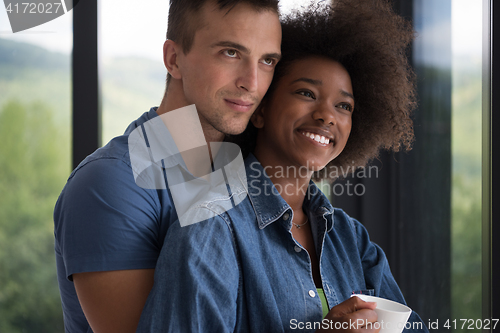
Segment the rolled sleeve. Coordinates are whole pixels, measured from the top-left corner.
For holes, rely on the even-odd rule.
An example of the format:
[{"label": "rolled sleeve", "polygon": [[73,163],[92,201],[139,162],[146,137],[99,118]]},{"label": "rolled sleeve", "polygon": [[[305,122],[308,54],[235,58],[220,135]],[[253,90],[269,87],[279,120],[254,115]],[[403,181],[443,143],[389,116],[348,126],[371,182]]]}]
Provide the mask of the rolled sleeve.
[{"label": "rolled sleeve", "polygon": [[109,158],[91,161],[77,170],[68,181],[57,203],[54,211],[56,254],[62,257],[66,276],[70,280],[72,274],[82,272],[154,268],[161,246],[159,231],[159,203],[154,191],[142,189],[136,185],[129,167],[122,160]]}]

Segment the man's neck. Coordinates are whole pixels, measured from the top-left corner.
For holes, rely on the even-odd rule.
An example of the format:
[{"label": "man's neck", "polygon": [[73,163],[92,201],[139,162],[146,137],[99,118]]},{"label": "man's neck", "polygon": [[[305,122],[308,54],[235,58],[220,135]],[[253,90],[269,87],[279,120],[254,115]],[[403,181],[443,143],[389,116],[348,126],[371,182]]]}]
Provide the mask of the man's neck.
[{"label": "man's neck", "polygon": [[186,99],[182,90],[182,85],[172,80],[169,85],[160,105],[156,111],[158,115],[159,115],[190,105]]},{"label": "man's neck", "polygon": [[[159,115],[181,108],[187,106],[191,104],[186,99],[184,93],[182,89],[182,83],[172,80],[163,98],[161,103],[156,112]],[[200,120],[205,138],[207,143],[212,142],[222,142],[224,139],[224,134],[218,131],[205,121],[199,113]],[[189,133],[190,128],[186,128],[186,133]]]},{"label": "man's neck", "polygon": [[[160,105],[156,111],[158,115],[162,118],[178,148],[182,148],[182,146],[199,147],[204,147],[208,148],[208,152],[204,152],[197,149],[181,150],[181,154],[188,170],[196,177],[201,177],[211,172],[211,165],[213,158],[218,152],[210,148],[210,142],[223,141],[224,135],[213,128],[198,114],[198,118],[201,126],[196,126],[196,114],[194,115],[188,111],[180,111],[181,113],[173,115],[173,117],[165,117],[167,113],[171,112],[190,105],[190,104],[185,98],[183,91],[179,87],[178,82],[171,82],[171,83]],[[200,137],[201,131],[203,132],[203,137]]]}]

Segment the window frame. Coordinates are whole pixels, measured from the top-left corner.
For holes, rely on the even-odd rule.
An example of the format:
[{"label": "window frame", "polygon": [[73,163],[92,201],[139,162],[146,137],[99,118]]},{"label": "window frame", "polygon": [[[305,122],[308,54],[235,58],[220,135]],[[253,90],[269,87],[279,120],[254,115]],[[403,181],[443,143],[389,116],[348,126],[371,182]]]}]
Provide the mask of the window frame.
[{"label": "window frame", "polygon": [[88,155],[101,146],[101,110],[99,76],[98,55],[98,0],[90,0],[88,1],[79,1],[72,10],[73,16],[73,41],[72,64],[72,81],[73,85],[72,94],[72,166],[74,168]]},{"label": "window frame", "polygon": [[[499,207],[492,204],[499,201],[500,185],[500,176],[493,170],[500,170],[500,132],[500,115],[491,111],[500,109],[500,67],[495,65],[500,63],[500,39],[494,36],[500,36],[500,3],[490,0],[483,0],[483,68],[482,77],[483,91],[482,106],[483,110],[482,147],[482,235],[483,242],[482,255],[482,278],[483,318],[500,318],[500,286],[494,281],[500,281],[500,245],[492,240],[500,238]],[[484,332],[492,332],[492,330],[484,330]]]}]

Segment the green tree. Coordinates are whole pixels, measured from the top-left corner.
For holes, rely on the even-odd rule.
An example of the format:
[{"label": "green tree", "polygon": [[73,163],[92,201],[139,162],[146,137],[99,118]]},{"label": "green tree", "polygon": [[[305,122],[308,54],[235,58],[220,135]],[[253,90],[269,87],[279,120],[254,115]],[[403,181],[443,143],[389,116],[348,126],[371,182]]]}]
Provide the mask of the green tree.
[{"label": "green tree", "polygon": [[[451,305],[452,315],[450,319],[478,319],[482,317],[481,252],[481,120],[481,90],[482,84],[480,59],[476,64],[470,60],[456,59],[453,75],[453,85],[452,106],[453,110],[452,123],[452,153],[453,157],[452,180],[452,231],[451,235],[452,255],[452,277],[451,282],[452,290]],[[469,331],[457,323],[457,329],[453,332],[464,332]]]},{"label": "green tree", "polygon": [[[454,202],[453,218],[454,222],[452,233],[453,276],[452,281],[453,290],[452,301],[453,318],[460,319],[460,318],[481,319],[481,229],[477,227],[481,214],[481,202],[476,178],[468,179],[461,175],[455,175],[453,182],[455,189],[453,198]],[[474,194],[476,199],[470,199]]]},{"label": "green tree", "polygon": [[41,103],[25,105],[15,101],[10,101],[5,104],[0,112],[0,332],[16,333],[21,332],[63,332],[62,312],[57,284],[54,250],[53,223],[52,216],[54,205],[68,175],[69,169],[69,145],[68,134],[56,127],[51,110]]}]

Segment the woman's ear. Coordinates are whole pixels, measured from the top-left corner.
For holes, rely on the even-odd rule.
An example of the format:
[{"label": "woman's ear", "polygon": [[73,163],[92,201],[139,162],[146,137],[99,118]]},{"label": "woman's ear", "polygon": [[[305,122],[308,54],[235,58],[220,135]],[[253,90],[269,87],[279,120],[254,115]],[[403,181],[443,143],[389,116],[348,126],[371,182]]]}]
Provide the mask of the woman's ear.
[{"label": "woman's ear", "polygon": [[178,56],[182,51],[180,45],[171,40],[167,39],[164,44],[163,49],[163,58],[165,66],[167,70],[173,78],[177,79],[181,79],[182,75],[179,69],[178,62],[179,59]]},{"label": "woman's ear", "polygon": [[264,126],[264,120],[265,104],[267,104],[263,101],[262,100],[259,106],[258,106],[256,110],[251,117],[250,120],[254,126],[255,127],[259,129],[263,128]]}]

